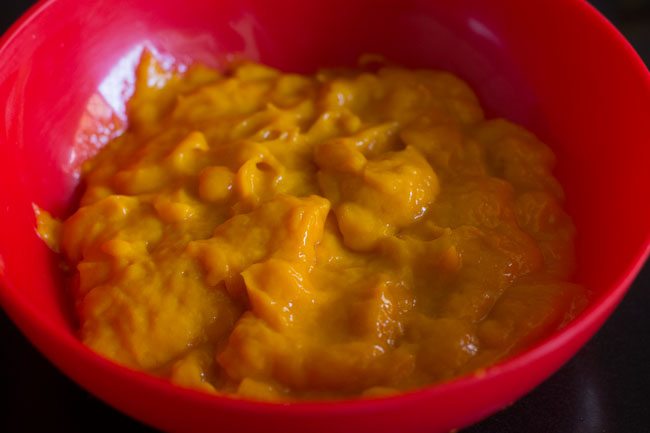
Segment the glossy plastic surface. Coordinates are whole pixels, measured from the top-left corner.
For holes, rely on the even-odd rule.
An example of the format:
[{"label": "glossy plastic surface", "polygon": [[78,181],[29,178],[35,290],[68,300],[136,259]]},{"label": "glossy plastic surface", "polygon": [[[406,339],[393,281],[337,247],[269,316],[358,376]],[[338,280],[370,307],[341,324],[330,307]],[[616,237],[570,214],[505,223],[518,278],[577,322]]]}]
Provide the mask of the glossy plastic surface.
[{"label": "glossy plastic surface", "polygon": [[[644,65],[615,29],[584,2],[568,0],[494,0],[489,2],[428,0],[339,0],[317,1],[283,0],[194,0],[153,2],[146,0],[51,0],[41,3],[4,35],[0,48],[0,197],[0,302],[19,327],[48,358],[77,382],[112,405],[152,425],[171,431],[210,431],[359,432],[441,432],[473,422],[509,404],[546,378],[579,349],[614,309],[650,251],[650,128],[650,78]],[[500,115],[525,124],[553,147],[559,160],[557,172],[566,189],[569,210],[578,227],[576,280],[594,290],[592,305],[568,327],[528,351],[479,375],[395,397],[373,400],[320,403],[270,404],[215,397],[171,386],[164,381],[114,365],[89,351],[77,339],[62,274],[53,256],[34,233],[33,202],[61,217],[69,211],[75,197],[78,164],[118,129],[137,57],[145,44],[184,63],[198,60],[216,65],[228,54],[244,55],[287,70],[310,71],[322,66],[353,65],[359,54],[373,51],[405,65],[443,68],[456,73],[473,85],[490,115]]]}]

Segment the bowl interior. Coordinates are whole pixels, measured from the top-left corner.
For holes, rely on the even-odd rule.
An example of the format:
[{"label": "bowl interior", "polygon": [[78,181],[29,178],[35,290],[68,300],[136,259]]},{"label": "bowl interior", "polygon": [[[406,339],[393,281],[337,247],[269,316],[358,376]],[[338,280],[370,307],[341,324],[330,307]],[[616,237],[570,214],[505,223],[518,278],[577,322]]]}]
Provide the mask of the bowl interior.
[{"label": "bowl interior", "polygon": [[617,290],[619,298],[629,275],[640,266],[649,244],[650,198],[650,133],[646,126],[650,115],[650,87],[647,71],[625,42],[586,5],[557,0],[542,2],[496,0],[491,2],[414,0],[242,1],[185,0],[180,8],[176,2],[137,0],[87,1],[60,0],[46,2],[5,40],[0,52],[0,95],[5,103],[0,109],[5,126],[0,135],[0,265],[0,300],[29,335],[27,317],[45,324],[51,336],[74,340],[74,325],[62,273],[54,257],[36,236],[33,203],[60,217],[68,215],[78,192],[78,165],[124,126],[124,102],[132,91],[133,71],[143,47],[149,47],[181,64],[198,61],[217,66],[230,54],[242,55],[290,71],[308,72],[324,66],[353,66],[362,53],[377,53],[406,66],[444,68],[464,78],[476,91],[489,116],[502,116],[525,125],[551,146],[558,158],[557,174],[565,188],[568,209],[578,228],[576,280],[591,289],[594,295],[588,315]]}]

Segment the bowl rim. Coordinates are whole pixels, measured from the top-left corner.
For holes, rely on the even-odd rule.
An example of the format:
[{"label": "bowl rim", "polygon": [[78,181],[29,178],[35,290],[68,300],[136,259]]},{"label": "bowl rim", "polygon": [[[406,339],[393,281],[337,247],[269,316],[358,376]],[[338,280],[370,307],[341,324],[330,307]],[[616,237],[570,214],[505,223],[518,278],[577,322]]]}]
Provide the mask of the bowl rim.
[{"label": "bowl rim", "polygon": [[[254,400],[230,395],[213,394],[172,384],[168,380],[126,367],[101,356],[84,345],[73,333],[60,331],[53,332],[47,320],[24,299],[10,294],[18,291],[7,279],[3,271],[4,264],[0,256],[0,305],[24,335],[30,336],[35,331],[42,335],[46,335],[75,356],[120,379],[137,381],[139,386],[145,386],[158,393],[175,398],[187,399],[200,406],[218,405],[225,408],[261,414],[278,412],[295,415],[336,414],[371,410],[375,411],[390,407],[408,405],[413,402],[438,396],[470,387],[478,381],[485,381],[506,375],[549,355],[580,335],[592,336],[598,328],[593,326],[606,319],[620,301],[650,255],[650,229],[646,237],[627,267],[610,287],[590,302],[589,306],[564,327],[556,331],[519,353],[478,371],[468,373],[450,380],[394,394],[366,398],[275,402]],[[618,29],[589,3],[584,0],[569,3],[592,21],[592,25],[601,27],[631,61],[635,73],[644,78],[646,94],[650,95],[650,74],[644,62]],[[4,56],[18,36],[25,31],[34,20],[60,0],[39,0],[33,5],[0,36],[0,59]],[[0,62],[0,80],[4,79],[3,74],[6,64]],[[56,366],[70,377],[60,365]],[[46,355],[48,361],[56,363]],[[83,389],[87,386],[78,383]]]}]

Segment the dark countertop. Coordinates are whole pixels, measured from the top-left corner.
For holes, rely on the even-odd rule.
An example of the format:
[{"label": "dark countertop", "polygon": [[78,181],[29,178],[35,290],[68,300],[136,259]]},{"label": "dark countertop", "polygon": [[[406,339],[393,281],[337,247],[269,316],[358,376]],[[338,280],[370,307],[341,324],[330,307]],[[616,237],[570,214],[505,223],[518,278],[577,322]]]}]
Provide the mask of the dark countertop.
[{"label": "dark countertop", "polygon": [[[585,433],[650,432],[650,313],[650,264],[647,263],[617,310],[593,339],[558,372],[528,395],[507,409],[464,431],[470,433]],[[62,431],[66,432],[111,431],[148,432],[153,431],[102,403],[70,381],[37,352],[8,319],[4,313],[0,311],[0,400],[0,432],[23,432]],[[618,26],[646,61],[650,61],[650,0],[592,0],[594,4]],[[5,30],[33,1],[27,0],[5,0],[0,3],[0,32]]]}]

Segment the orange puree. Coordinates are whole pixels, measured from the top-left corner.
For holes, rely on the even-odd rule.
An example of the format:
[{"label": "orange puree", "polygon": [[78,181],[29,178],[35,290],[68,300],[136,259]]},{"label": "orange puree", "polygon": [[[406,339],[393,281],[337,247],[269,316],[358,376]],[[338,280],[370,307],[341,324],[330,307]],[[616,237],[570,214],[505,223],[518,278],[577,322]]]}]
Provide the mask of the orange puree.
[{"label": "orange puree", "polygon": [[336,398],[376,395],[424,386],[480,369],[518,351],[562,326],[576,313],[584,299],[583,289],[567,281],[573,263],[573,224],[562,208],[562,189],[551,173],[555,158],[549,148],[525,130],[505,120],[486,120],[473,92],[464,82],[446,72],[383,67],[376,72],[360,70],[324,70],[310,76],[285,73],[254,63],[234,63],[226,73],[196,65],[184,73],[167,72],[146,52],[138,69],[135,94],[128,104],[129,129],[83,166],[85,189],[79,209],[63,223],[59,247],[79,276],[74,292],[83,343],[117,362],[167,378],[180,385],[209,391],[270,400]]}]

